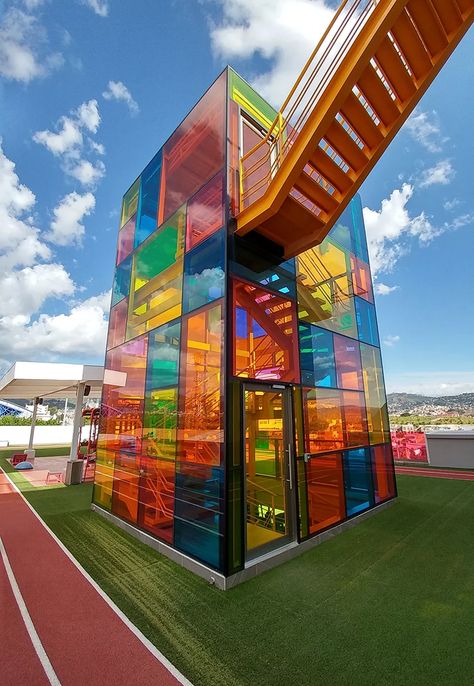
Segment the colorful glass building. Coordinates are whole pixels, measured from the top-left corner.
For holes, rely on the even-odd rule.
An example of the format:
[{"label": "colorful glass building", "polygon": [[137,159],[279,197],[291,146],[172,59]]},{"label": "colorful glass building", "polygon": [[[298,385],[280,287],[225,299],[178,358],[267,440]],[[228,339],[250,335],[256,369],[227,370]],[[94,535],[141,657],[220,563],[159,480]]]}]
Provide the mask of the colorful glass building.
[{"label": "colorful glass building", "polygon": [[235,235],[235,217],[239,210],[239,159],[263,138],[277,113],[229,67],[217,79],[128,190],[123,198],[107,345],[106,368],[124,373],[124,386],[104,386],[93,506],[180,563],[225,587],[322,539],[322,534],[396,497],[396,491],[384,383],[370,270],[360,200],[355,197],[323,243],[285,262],[278,245],[253,231],[241,238]]}]

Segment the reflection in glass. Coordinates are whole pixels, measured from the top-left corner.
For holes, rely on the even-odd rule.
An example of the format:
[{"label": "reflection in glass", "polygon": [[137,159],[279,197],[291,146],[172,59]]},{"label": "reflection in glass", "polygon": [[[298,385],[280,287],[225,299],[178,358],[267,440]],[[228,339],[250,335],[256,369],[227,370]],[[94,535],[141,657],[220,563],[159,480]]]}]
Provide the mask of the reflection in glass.
[{"label": "reflection in glass", "polygon": [[374,504],[373,498],[372,477],[370,461],[368,448],[361,448],[343,452],[344,476],[347,515],[351,516],[366,510]]},{"label": "reflection in glass", "polygon": [[136,214],[138,206],[138,198],[140,186],[140,178],[138,178],[132,185],[123,197],[121,218],[120,227],[124,226],[129,220],[132,216]]},{"label": "reflection in glass", "polygon": [[188,251],[200,243],[212,234],[223,227],[224,221],[224,213],[223,194],[224,178],[221,172],[210,181],[189,201],[188,206],[186,237],[186,250]]},{"label": "reflection in glass", "polygon": [[374,485],[374,494],[376,503],[382,502],[388,499],[395,497],[396,493],[392,449],[390,444],[376,446],[371,448],[372,454],[373,475]]},{"label": "reflection in glass", "polygon": [[125,333],[127,321],[128,301],[125,297],[118,304],[111,308],[109,318],[109,326],[107,344],[107,350],[123,343],[125,338]]},{"label": "reflection in glass", "polygon": [[224,166],[226,90],[226,75],[224,72],[205,94],[163,147],[163,165],[161,187],[159,225],[172,214]]},{"label": "reflection in glass", "polygon": [[119,232],[118,237],[117,254],[116,263],[119,264],[133,251],[136,216],[133,216]]},{"label": "reflection in glass", "polygon": [[381,355],[379,349],[365,344],[361,344],[361,353],[368,423],[369,439],[371,444],[382,443],[388,442],[390,438],[390,432],[387,403],[383,378]]},{"label": "reflection in glass", "polygon": [[345,505],[342,460],[341,453],[337,452],[326,455],[319,455],[311,458],[306,465],[309,534],[313,534],[323,529],[342,521],[345,517]]},{"label": "reflection in glass", "polygon": [[356,296],[355,301],[357,324],[360,341],[373,345],[380,346],[374,305]]},{"label": "reflection in glass", "polygon": [[183,304],[184,312],[189,312],[223,296],[225,285],[225,265],[224,250],[225,232],[221,231],[216,234],[185,255],[184,266],[184,281]]},{"label": "reflection in glass", "polygon": [[180,406],[178,440],[179,438],[178,454],[181,461],[220,465],[222,457],[223,429],[222,378],[223,327],[222,302],[212,305],[196,314],[183,318],[182,345],[180,377]]},{"label": "reflection in glass", "polygon": [[300,322],[299,327],[300,354],[301,376],[303,384],[311,386],[330,387],[335,387],[338,385],[336,381],[336,373],[334,356],[333,335],[329,332],[317,327]]},{"label": "reflection in glass", "polygon": [[337,387],[356,390],[363,390],[363,383],[361,363],[360,350],[358,342],[342,336],[334,335],[334,349],[337,373]]},{"label": "reflection in glass", "polygon": [[135,241],[135,247],[142,243],[157,228],[158,214],[158,205],[161,163],[162,158],[161,151],[159,151],[141,174],[141,182],[140,195],[138,207],[137,226]]},{"label": "reflection in glass", "polygon": [[297,320],[294,302],[263,289],[243,282],[233,281],[234,348],[233,355],[233,371],[236,376],[265,380],[278,379],[299,382],[299,374]]},{"label": "reflection in glass", "polygon": [[286,499],[285,442],[284,426],[283,397],[282,392],[245,390],[245,420],[244,424],[246,475],[246,529],[247,551],[251,551],[279,540],[287,534]]},{"label": "reflection in glass", "polygon": [[112,306],[116,305],[121,300],[129,295],[132,264],[132,257],[131,255],[125,259],[116,267],[112,292]]},{"label": "reflection in glass", "polygon": [[312,453],[341,449],[344,443],[343,437],[342,404],[341,392],[336,390],[303,388],[303,404],[305,423],[305,452]]}]

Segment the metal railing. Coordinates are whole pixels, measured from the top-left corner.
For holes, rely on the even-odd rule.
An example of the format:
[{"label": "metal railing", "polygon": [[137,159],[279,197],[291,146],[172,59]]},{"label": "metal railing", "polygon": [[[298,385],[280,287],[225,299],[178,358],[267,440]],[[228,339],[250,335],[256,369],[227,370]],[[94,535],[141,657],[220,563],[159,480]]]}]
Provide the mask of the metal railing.
[{"label": "metal railing", "polygon": [[[299,76],[270,128],[263,139],[240,159],[240,173],[241,211],[246,208],[263,195],[291,149],[297,137],[308,120],[357,36],[361,32],[373,10],[381,0],[344,0],[340,6]],[[336,163],[344,169],[344,161],[327,145],[327,151]],[[330,191],[322,178],[319,178],[321,185]]]}]

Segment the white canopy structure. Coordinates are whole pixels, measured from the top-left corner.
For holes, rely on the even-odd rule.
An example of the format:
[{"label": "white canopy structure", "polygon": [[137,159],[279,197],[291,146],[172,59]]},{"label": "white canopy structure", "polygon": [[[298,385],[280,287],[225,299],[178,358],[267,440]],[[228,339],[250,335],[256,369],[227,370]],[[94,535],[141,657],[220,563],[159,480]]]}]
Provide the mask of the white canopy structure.
[{"label": "white canopy structure", "polygon": [[76,460],[79,433],[82,417],[82,409],[84,394],[91,398],[100,398],[103,384],[109,384],[119,386],[125,385],[126,374],[109,370],[105,370],[103,366],[93,365],[29,362],[15,362],[0,380],[0,398],[11,399],[32,399],[34,404],[29,444],[29,449],[33,450],[38,399],[43,398],[68,398],[76,401],[70,459]]}]

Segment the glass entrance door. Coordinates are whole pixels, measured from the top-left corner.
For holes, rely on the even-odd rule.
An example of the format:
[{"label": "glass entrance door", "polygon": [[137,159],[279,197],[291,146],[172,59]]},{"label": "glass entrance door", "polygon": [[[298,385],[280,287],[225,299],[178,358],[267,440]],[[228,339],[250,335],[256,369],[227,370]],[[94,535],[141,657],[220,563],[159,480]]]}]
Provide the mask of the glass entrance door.
[{"label": "glass entrance door", "polygon": [[290,421],[289,390],[248,384],[244,388],[244,404],[246,512],[246,559],[252,559],[281,546],[294,539],[294,484],[292,454],[292,437],[290,429]]}]

